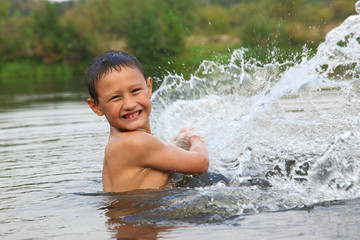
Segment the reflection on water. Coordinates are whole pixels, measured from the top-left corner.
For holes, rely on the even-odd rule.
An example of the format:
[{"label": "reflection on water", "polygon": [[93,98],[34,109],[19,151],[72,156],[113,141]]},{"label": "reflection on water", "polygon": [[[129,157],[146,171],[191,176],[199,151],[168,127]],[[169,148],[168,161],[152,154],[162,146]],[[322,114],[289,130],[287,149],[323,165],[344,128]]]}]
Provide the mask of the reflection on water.
[{"label": "reflection on water", "polygon": [[359,201],[349,201],[344,204],[340,204],[329,207],[317,207],[308,211],[293,211],[270,212],[240,217],[228,224],[217,224],[203,225],[200,227],[183,228],[181,227],[173,229],[172,232],[159,234],[159,238],[178,239],[243,239],[284,239],[288,240],[299,239],[313,240],[324,239],[358,239],[360,228],[357,220],[360,213],[359,208]]},{"label": "reflection on water", "polygon": [[119,239],[135,238],[148,239],[156,239],[159,233],[165,232],[169,232],[176,227],[168,224],[164,225],[156,225],[156,223],[151,224],[145,220],[141,220],[135,223],[127,218],[128,217],[142,212],[155,210],[163,205],[167,204],[164,198],[168,198],[172,195],[165,191],[160,191],[158,192],[150,190],[144,190],[136,191],[137,190],[121,194],[103,194],[107,196],[101,208],[109,219],[106,221],[109,230],[114,238]]},{"label": "reflection on water", "polygon": [[[100,144],[93,145],[89,139],[98,125],[86,107],[84,103],[74,102],[66,102],[38,103],[27,104],[20,108],[10,109],[0,113],[0,173],[1,179],[0,183],[1,193],[0,199],[1,205],[1,239],[23,239],[28,237],[46,239],[61,235],[86,234],[87,230],[86,224],[93,222],[94,231],[100,228],[95,226],[102,223],[101,219],[95,218],[89,221],[89,217],[94,211],[95,203],[84,199],[87,205],[83,204],[82,208],[76,207],[81,201],[76,202],[77,197],[72,194],[77,191],[99,191],[101,184],[97,179],[101,171],[100,165],[101,153],[97,148]],[[48,231],[44,231],[50,226],[58,226]]]}]

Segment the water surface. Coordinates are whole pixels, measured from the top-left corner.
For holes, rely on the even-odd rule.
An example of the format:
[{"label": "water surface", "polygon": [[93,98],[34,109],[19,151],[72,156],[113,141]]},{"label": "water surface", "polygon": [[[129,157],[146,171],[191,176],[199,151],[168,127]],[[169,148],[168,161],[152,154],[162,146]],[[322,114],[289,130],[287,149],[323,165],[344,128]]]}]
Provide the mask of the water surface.
[{"label": "water surface", "polygon": [[[101,190],[101,170],[104,145],[107,139],[108,123],[94,115],[84,101],[65,101],[61,102],[31,103],[24,107],[3,111],[0,115],[1,182],[0,239],[101,239],[143,237],[150,239],[160,238],[171,239],[218,239],[222,237],[233,239],[356,239],[360,231],[357,221],[360,215],[360,199],[346,200],[342,195],[326,200],[322,199],[311,206],[312,194],[302,193],[298,181],[288,178],[273,180],[262,176],[267,181],[271,181],[272,187],[257,181],[250,182],[242,178],[238,187],[233,183],[227,185],[223,182],[204,187],[179,188],[160,191],[136,191],[120,194],[103,194]],[[274,191],[276,181],[280,181],[287,189]],[[199,185],[199,181],[188,178],[183,184],[192,185]],[[202,182],[208,183],[208,177]],[[310,206],[301,205],[310,202]]]}]

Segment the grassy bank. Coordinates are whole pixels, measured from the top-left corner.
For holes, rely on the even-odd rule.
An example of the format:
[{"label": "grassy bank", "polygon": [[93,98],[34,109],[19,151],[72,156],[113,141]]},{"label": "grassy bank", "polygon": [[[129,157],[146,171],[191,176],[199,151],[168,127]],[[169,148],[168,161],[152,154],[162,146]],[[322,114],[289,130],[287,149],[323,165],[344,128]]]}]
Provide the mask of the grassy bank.
[{"label": "grassy bank", "polygon": [[50,80],[61,81],[65,79],[73,78],[74,69],[70,66],[65,65],[61,64],[48,65],[38,62],[30,60],[26,61],[19,61],[4,63],[0,69],[0,78],[2,83],[6,84],[10,84],[16,82],[29,82],[27,81],[36,82],[45,82]]},{"label": "grassy bank", "polygon": [[[296,53],[300,53],[304,50],[302,46],[242,46],[238,44],[234,45],[210,43],[199,45],[188,46],[183,53],[175,57],[165,55],[159,61],[148,64],[144,64],[149,76],[155,77],[158,86],[164,77],[170,73],[173,74],[183,75],[186,80],[190,77],[204,60],[214,61],[221,64],[227,64],[234,50],[243,47],[247,49],[244,55],[245,59],[254,58],[263,63],[270,62],[274,60],[282,62],[288,59],[294,60]],[[84,89],[83,79],[85,70],[90,60],[79,63],[75,66],[59,64],[48,65],[32,60],[3,63],[0,69],[0,81],[1,89],[0,93],[9,92],[12,88],[11,92],[21,91],[20,90],[27,92],[26,88],[35,91],[34,86],[55,83],[60,86],[64,83],[72,87],[58,87],[61,89],[67,90],[80,89]],[[314,48],[309,52],[314,53]]]},{"label": "grassy bank", "polygon": [[0,71],[0,95],[25,94],[31,94],[52,92],[65,91],[72,91],[77,89],[81,89],[80,83],[77,79],[76,75],[77,67],[61,64],[55,64],[49,65],[32,60],[26,60],[22,61],[14,61],[1,64]]}]

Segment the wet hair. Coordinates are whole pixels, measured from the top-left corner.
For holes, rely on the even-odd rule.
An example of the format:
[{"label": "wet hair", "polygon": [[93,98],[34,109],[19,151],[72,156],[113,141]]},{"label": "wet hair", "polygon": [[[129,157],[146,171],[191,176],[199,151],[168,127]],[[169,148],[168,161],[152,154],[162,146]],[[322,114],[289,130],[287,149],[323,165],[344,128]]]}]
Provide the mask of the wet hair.
[{"label": "wet hair", "polygon": [[86,71],[85,78],[89,94],[92,99],[95,103],[98,103],[98,95],[96,89],[96,85],[99,80],[106,75],[110,73],[114,70],[119,71],[126,67],[138,69],[142,74],[146,81],[146,73],[142,65],[135,56],[125,52],[119,51],[111,50],[103,53],[94,58],[88,67]]}]

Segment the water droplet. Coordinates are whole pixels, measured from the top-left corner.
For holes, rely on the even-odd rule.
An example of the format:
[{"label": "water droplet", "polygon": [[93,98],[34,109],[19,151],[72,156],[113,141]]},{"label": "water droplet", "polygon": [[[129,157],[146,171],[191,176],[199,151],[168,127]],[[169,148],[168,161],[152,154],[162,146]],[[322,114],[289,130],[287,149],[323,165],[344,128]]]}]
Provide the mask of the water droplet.
[{"label": "water droplet", "polygon": [[357,1],[355,5],[355,10],[359,15],[360,13],[360,1]]}]

